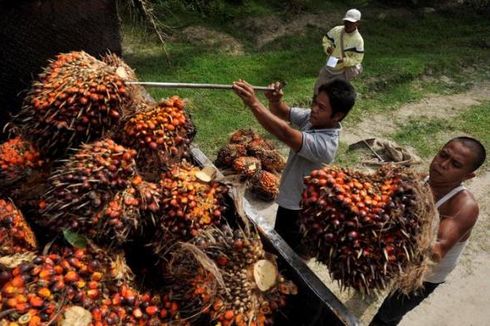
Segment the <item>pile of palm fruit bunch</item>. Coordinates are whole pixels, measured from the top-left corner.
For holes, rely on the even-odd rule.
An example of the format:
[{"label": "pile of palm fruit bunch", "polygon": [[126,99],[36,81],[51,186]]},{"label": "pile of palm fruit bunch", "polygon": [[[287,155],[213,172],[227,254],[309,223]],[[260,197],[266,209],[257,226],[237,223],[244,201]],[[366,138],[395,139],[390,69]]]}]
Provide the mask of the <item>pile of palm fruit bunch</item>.
[{"label": "pile of palm fruit bunch", "polygon": [[194,307],[202,307],[202,311],[209,320],[208,324],[228,326],[234,325],[238,326],[253,325],[260,326],[273,324],[273,317],[275,312],[286,304],[287,295],[296,295],[297,291],[296,285],[282,277],[279,273],[273,256],[264,251],[260,238],[255,230],[245,231],[239,228],[234,230],[229,227],[220,228],[210,228],[201,232],[188,243],[182,244],[180,248],[172,252],[173,259],[167,268],[174,279],[170,286],[171,291],[178,292],[183,302],[192,303]]},{"label": "pile of palm fruit bunch", "polygon": [[[126,189],[131,185],[131,179],[135,174],[135,150],[125,148],[109,139],[104,139],[93,143],[85,144],[71,155],[63,164],[53,171],[49,179],[49,186],[40,203],[41,215],[39,222],[53,230],[57,231],[68,229],[78,232],[91,238],[105,235],[97,227],[104,226],[99,223],[100,216],[99,212],[114,199],[117,193]],[[133,227],[131,222],[124,225],[129,228]]]},{"label": "pile of palm fruit bunch", "polygon": [[94,325],[165,325],[172,322],[182,325],[188,325],[185,321],[180,321],[179,306],[171,300],[168,294],[158,294],[138,291],[131,284],[130,274],[126,273],[124,263],[118,263],[117,256],[91,246],[84,248],[61,247],[54,244],[47,254],[37,255],[31,260],[21,262],[16,266],[2,272],[3,282],[0,286],[0,308],[3,312],[1,321],[10,322],[16,325],[44,325],[59,322],[63,317],[63,313],[75,306],[83,309],[89,315],[87,324]]},{"label": "pile of palm fruit bunch", "polygon": [[169,98],[158,103],[142,102],[138,104],[136,113],[125,122],[123,127],[116,137],[116,140],[123,145],[137,150],[136,161],[142,174],[147,178],[156,181],[160,173],[166,170],[171,165],[180,162],[185,159],[189,161],[190,157],[189,146],[192,141],[195,134],[195,127],[184,109],[185,105],[184,100],[177,96]]},{"label": "pile of palm fruit bunch", "polygon": [[330,166],[326,166],[311,172],[310,176],[305,178],[305,189],[302,196],[302,210],[300,216],[300,228],[306,250],[320,262],[326,264],[333,279],[339,281],[342,287],[351,288],[367,293],[392,286],[408,291],[421,285],[431,242],[433,238],[434,206],[431,193],[426,185],[410,170],[392,166],[386,166],[371,174]]},{"label": "pile of palm fruit bunch", "polygon": [[36,144],[43,154],[54,156],[64,154],[66,149],[77,146],[83,142],[89,142],[104,136],[106,132],[120,123],[124,108],[130,102],[125,86],[125,82],[116,72],[115,68],[82,51],[59,54],[44,70],[33,83],[25,98],[21,111],[14,122],[20,129],[21,134]]},{"label": "pile of palm fruit bunch", "polygon": [[215,163],[219,168],[230,169],[235,173],[239,174],[242,180],[249,181],[250,189],[258,198],[268,201],[275,199],[277,197],[279,184],[279,175],[285,167],[285,161],[281,154],[277,151],[272,143],[264,139],[257,133],[250,129],[241,129],[234,132],[230,137],[229,143],[219,150],[217,156]]},{"label": "pile of palm fruit bunch", "polygon": [[[224,214],[227,209],[227,200],[228,187],[223,183],[203,178],[200,169],[186,162],[177,165],[173,165],[170,170],[163,174],[159,185],[162,193],[162,200],[160,204],[161,212],[161,217],[157,222],[157,234],[154,243],[154,247],[159,252],[163,249],[167,248],[169,242],[179,240],[184,241],[188,240],[197,235],[199,231],[208,227],[221,225],[224,221]],[[164,243],[160,239],[166,239]]]},{"label": "pile of palm fruit bunch", "polygon": [[[274,260],[265,255],[258,235],[246,236],[242,232],[227,229],[227,219],[236,215],[227,184],[215,180],[214,176],[193,165],[189,148],[196,131],[182,99],[176,96],[153,103],[138,86],[126,83],[136,78],[133,71],[120,59],[111,55],[102,62],[81,51],[58,55],[43,71],[27,93],[20,113],[13,121],[12,138],[0,146],[0,182],[4,199],[0,201],[0,323],[38,325],[57,324],[71,312],[70,308],[79,308],[88,313],[91,325],[187,325],[199,319],[199,314],[225,325],[260,325],[272,323],[273,313],[286,303],[286,296],[296,291],[294,285],[284,280],[277,271]],[[207,274],[208,270],[197,265],[188,283],[164,284],[158,281],[141,281],[148,275],[143,272],[172,255],[172,250],[186,244],[197,248],[218,268],[219,274]],[[262,168],[247,177],[254,180],[266,172],[275,178],[281,163],[270,154],[264,164],[257,156],[254,161]],[[131,279],[123,258],[133,259],[134,250],[142,250],[141,256],[152,258],[140,266],[133,266],[138,272],[136,279]],[[256,137],[244,143],[245,154],[273,149],[268,142]],[[264,262],[273,272],[273,284],[264,288],[263,281],[254,280],[254,270],[260,271]],[[61,235],[67,240],[67,234],[73,234],[91,244],[84,249],[58,242]],[[20,190],[29,194],[35,205],[20,206],[17,201],[25,198],[16,194]],[[172,262],[175,269],[184,270],[190,265],[188,258]],[[208,240],[214,247],[199,247],[202,239],[221,234],[227,237]],[[242,280],[238,284],[232,277],[235,270],[241,270]],[[212,251],[216,249],[231,260],[226,263]],[[241,304],[235,304],[241,290],[245,290]],[[189,300],[189,287],[198,293]],[[30,170],[41,170],[39,176],[34,178]],[[201,292],[200,286],[209,286],[210,291]],[[235,292],[231,298],[227,296],[230,289]],[[57,238],[54,246],[49,241]],[[271,172],[262,169],[265,164]]]},{"label": "pile of palm fruit bunch", "polygon": [[9,200],[0,198],[0,255],[11,255],[15,254],[35,251],[37,247],[37,241],[35,236],[29,225],[24,218],[22,212]]}]

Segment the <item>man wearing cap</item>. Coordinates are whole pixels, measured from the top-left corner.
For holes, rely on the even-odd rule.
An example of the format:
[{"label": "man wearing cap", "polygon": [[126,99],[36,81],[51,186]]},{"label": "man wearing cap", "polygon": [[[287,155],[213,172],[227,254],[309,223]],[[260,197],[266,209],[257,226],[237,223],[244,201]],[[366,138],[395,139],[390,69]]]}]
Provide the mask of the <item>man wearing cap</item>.
[{"label": "man wearing cap", "polygon": [[349,9],[346,13],[343,19],[343,25],[336,26],[329,31],[323,38],[323,45],[325,52],[328,56],[326,65],[320,69],[319,75],[314,87],[314,94],[318,94],[318,87],[334,78],[340,78],[346,80],[351,80],[363,71],[361,65],[364,55],[364,42],[362,37],[357,28],[361,18],[361,14],[359,10],[355,9]]}]

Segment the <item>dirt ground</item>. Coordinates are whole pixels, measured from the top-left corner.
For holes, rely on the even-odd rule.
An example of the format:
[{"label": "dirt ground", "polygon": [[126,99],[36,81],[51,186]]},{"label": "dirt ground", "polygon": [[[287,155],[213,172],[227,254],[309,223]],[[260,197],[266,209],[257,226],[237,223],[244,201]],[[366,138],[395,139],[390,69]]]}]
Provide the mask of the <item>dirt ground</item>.
[{"label": "dirt ground", "polygon": [[[406,315],[401,324],[402,326],[437,325],[455,326],[460,325],[490,325],[490,282],[487,277],[490,273],[490,241],[488,237],[488,230],[490,226],[490,170],[481,171],[476,178],[465,185],[475,194],[480,206],[480,217],[473,231],[468,245],[457,267],[450,275],[445,284],[441,285],[435,292],[418,307]],[[490,84],[484,84],[465,93],[446,96],[435,96],[427,97],[417,103],[406,105],[397,110],[389,117],[379,115],[371,116],[357,125],[344,128],[341,138],[343,142],[351,143],[372,136],[379,137],[395,130],[398,123],[405,121],[411,117],[426,115],[432,117],[450,117],[484,101],[490,99]],[[374,297],[362,298],[357,294],[349,292],[341,292],[336,284],[329,278],[327,268],[314,261],[310,261],[308,265],[328,287],[348,308],[355,315],[360,319],[362,325],[367,325],[381,303],[384,297]],[[266,227],[271,227],[274,222],[276,205],[254,202],[255,207],[261,217],[260,224]]]}]

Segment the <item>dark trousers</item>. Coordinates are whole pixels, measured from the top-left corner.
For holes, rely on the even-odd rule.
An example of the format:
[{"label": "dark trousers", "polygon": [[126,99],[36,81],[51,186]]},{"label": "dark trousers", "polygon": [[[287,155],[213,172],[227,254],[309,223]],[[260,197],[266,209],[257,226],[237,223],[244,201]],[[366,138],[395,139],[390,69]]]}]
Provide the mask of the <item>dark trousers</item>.
[{"label": "dark trousers", "polygon": [[370,326],[398,325],[404,315],[421,303],[426,298],[431,294],[440,283],[434,283],[424,282],[422,289],[417,290],[417,292],[406,295],[398,291],[396,291],[385,299],[378,311],[371,322]]},{"label": "dark trousers", "polygon": [[301,256],[306,256],[302,249],[301,242],[301,235],[299,231],[299,227],[298,222],[300,210],[292,210],[279,206],[277,211],[275,224],[274,227],[275,230],[295,252]]}]

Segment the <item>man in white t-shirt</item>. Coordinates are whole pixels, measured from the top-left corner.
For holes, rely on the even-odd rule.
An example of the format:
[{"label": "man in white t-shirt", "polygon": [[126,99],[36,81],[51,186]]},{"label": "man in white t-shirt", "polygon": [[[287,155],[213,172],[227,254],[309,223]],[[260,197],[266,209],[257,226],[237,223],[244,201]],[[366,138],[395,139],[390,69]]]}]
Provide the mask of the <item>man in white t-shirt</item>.
[{"label": "man in white t-shirt", "polygon": [[350,80],[354,78],[362,72],[362,62],[364,55],[364,42],[362,37],[358,30],[361,17],[360,11],[356,9],[349,9],[346,13],[343,19],[343,25],[333,27],[323,38],[322,43],[324,50],[327,55],[327,59],[332,58],[331,62],[324,65],[321,69],[317,80],[314,87],[314,93],[317,94],[318,88],[323,84],[335,78]]},{"label": "man in white t-shirt", "polygon": [[290,108],[286,103],[282,101],[283,94],[280,83],[269,85],[276,90],[265,93],[269,101],[269,110],[264,106],[257,98],[251,85],[242,80],[235,82],[233,87],[236,93],[250,109],[259,123],[269,132],[290,148],[287,164],[283,172],[277,202],[279,206],[276,218],[275,229],[290,246],[299,254],[306,258],[301,249],[300,243],[301,239],[297,222],[299,216],[301,196],[304,186],[303,179],[313,170],[333,161],[339,144],[339,136],[341,128],[340,121],[345,118],[355,103],[356,93],[351,84],[345,80],[335,79],[319,88],[318,94],[314,96],[311,109]]},{"label": "man in white t-shirt", "polygon": [[486,156],[486,151],[483,145],[474,138],[464,136],[451,139],[439,152],[434,158],[430,166],[428,182],[432,191],[440,217],[437,241],[432,248],[432,257],[434,264],[424,281],[423,288],[407,295],[396,291],[386,298],[371,322],[369,326],[393,326],[398,324],[406,313],[413,309],[434,291],[437,286],[443,283],[450,272],[456,267],[458,260],[466,245],[479,214],[479,208],[475,198],[461,183],[476,176],[475,171],[484,163]]}]

